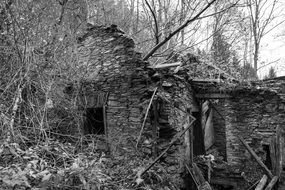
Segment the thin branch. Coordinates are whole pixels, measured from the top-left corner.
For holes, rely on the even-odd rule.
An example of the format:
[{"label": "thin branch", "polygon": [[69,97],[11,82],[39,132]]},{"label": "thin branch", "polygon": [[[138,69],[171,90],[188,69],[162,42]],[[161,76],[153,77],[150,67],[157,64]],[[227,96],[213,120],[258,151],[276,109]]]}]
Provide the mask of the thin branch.
[{"label": "thin branch", "polygon": [[268,19],[266,19],[265,23],[261,26],[260,37],[262,37],[265,29],[269,23],[271,23],[274,18],[273,15],[274,9],[275,11],[276,1],[274,1],[272,7],[268,16]]},{"label": "thin branch", "polygon": [[281,21],[277,24],[265,32],[264,33],[262,36],[263,37],[264,36],[273,30],[278,27],[285,22],[285,20]]},{"label": "thin branch", "polygon": [[159,42],[159,31],[157,19],[155,14],[147,0],[145,0],[146,4],[151,12],[155,25],[155,32],[154,32],[156,43],[157,45]]},{"label": "thin branch", "polygon": [[158,87],[156,87],[151,98],[145,114],[145,115],[142,125],[137,141],[136,146],[137,149],[138,145],[138,144],[140,140],[145,124],[147,119],[148,113],[150,109],[154,98],[157,91]]},{"label": "thin branch", "polygon": [[258,70],[271,64],[278,62],[280,59],[280,58],[276,60],[268,63],[259,67],[257,70]]},{"label": "thin branch", "polygon": [[202,14],[217,0],[213,0],[209,3],[198,13],[193,18],[186,21],[180,26],[175,30],[168,35],[165,39],[158,44],[152,49],[151,50],[143,59],[145,62],[149,58],[161,47],[166,43],[174,36],[191,23],[197,20],[201,14]]},{"label": "thin branch", "polygon": [[239,0],[237,2],[226,8],[221,10],[221,11],[216,12],[212,14],[206,15],[198,18],[197,21],[199,18],[199,20],[210,17],[217,15],[226,11],[233,7],[235,7],[239,1]]},{"label": "thin branch", "polygon": [[56,39],[58,35],[59,28],[63,21],[64,13],[65,13],[66,5],[68,1],[69,0],[65,0],[61,1],[58,1],[59,5],[60,3],[61,8],[60,15],[57,22],[54,24],[55,30],[55,32],[50,43],[52,45],[54,44]]}]

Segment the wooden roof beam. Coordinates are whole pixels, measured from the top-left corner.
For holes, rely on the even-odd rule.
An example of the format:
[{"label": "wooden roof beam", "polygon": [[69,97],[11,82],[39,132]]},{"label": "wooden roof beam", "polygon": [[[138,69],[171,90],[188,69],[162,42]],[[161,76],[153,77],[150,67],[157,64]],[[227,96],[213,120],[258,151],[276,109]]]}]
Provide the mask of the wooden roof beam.
[{"label": "wooden roof beam", "polygon": [[223,81],[220,79],[203,79],[195,78],[191,80],[195,83],[220,83]]},{"label": "wooden roof beam", "polygon": [[175,63],[161,64],[154,66],[150,66],[150,68],[157,69],[162,69],[166,68],[173,67],[181,66],[182,64],[182,62],[173,62]]},{"label": "wooden roof beam", "polygon": [[197,93],[199,94],[195,94],[195,97],[199,99],[227,99],[232,97],[231,95],[223,93],[202,93],[204,94]]}]

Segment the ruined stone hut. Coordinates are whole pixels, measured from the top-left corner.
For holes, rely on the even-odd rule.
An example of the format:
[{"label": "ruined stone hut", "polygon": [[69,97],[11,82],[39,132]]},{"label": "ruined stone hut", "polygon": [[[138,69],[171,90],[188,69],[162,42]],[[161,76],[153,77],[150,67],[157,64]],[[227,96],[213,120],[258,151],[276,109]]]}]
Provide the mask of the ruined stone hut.
[{"label": "ruined stone hut", "polygon": [[[86,33],[78,38],[78,49],[79,59],[78,68],[82,74],[81,80],[67,85],[63,89],[66,97],[75,101],[77,116],[80,121],[80,125],[79,129],[74,130],[73,134],[79,135],[79,134],[100,136],[107,141],[107,147],[113,156],[138,153],[155,157],[165,149],[177,133],[188,127],[193,120],[190,116],[192,111],[195,110],[191,84],[185,80],[185,73],[179,73],[172,75],[167,71],[153,69],[148,62],[142,61],[141,54],[135,51],[134,41],[114,26],[107,27],[101,26],[92,26],[87,29]],[[188,132],[185,136],[178,140],[175,144],[162,159],[166,162],[166,169],[175,180],[177,187],[183,186],[183,181],[180,173],[184,170],[185,157],[190,154],[189,145],[189,135]],[[152,98],[152,106],[149,105]]]},{"label": "ruined stone hut", "polygon": [[[170,175],[177,176],[177,187],[183,187],[182,175],[185,164],[193,160],[191,152],[196,156],[208,154],[213,154],[215,158],[226,163],[227,167],[238,168],[230,171],[224,168],[218,168],[218,173],[214,168],[211,180],[211,184],[226,185],[238,188],[248,185],[246,180],[256,180],[262,173],[261,169],[252,179],[251,172],[246,164],[254,169],[258,168],[239,140],[239,136],[243,137],[260,155],[262,159],[273,172],[281,174],[283,164],[278,164],[275,158],[277,150],[283,143],[283,137],[279,135],[284,121],[284,102],[282,98],[283,86],[273,82],[261,82],[254,87],[246,85],[234,84],[230,86],[228,81],[222,82],[203,80],[191,78],[187,69],[176,71],[168,69],[151,68],[148,62],[142,61],[141,54],[135,51],[134,42],[115,26],[106,27],[100,26],[92,26],[87,29],[86,33],[78,38],[79,67],[82,77],[80,81],[65,87],[64,91],[67,97],[74,97],[77,112],[81,122],[80,127],[76,134],[101,135],[107,142],[108,149],[115,155],[133,154],[138,150],[143,154],[155,157],[165,148],[178,132],[186,128],[195,119],[192,132],[193,139],[190,132],[186,132],[175,144],[163,158],[167,166],[166,170]],[[282,160],[284,151],[279,148],[282,153],[276,157]],[[272,91],[275,84],[279,87],[276,91]],[[247,176],[241,176],[244,171]],[[152,106],[148,105],[152,100]]]}]

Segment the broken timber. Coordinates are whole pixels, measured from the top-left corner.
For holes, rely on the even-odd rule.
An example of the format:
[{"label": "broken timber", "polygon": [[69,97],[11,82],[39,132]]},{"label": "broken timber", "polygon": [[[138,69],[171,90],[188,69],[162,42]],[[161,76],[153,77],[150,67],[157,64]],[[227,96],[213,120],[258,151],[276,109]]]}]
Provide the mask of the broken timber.
[{"label": "broken timber", "polygon": [[157,109],[158,105],[157,101],[154,101],[153,104],[153,111],[154,119],[153,123],[154,121],[153,130],[153,137],[154,141],[152,149],[153,153],[153,156],[156,157],[157,157],[158,151],[157,143],[158,141],[158,120],[159,116],[158,115],[158,111]]},{"label": "broken timber", "polygon": [[199,94],[199,93],[195,95],[196,98],[203,99],[228,99],[232,97],[228,94],[224,93],[205,93],[205,94],[203,93]]},{"label": "broken timber", "polygon": [[245,147],[257,162],[261,167],[264,171],[269,177],[271,179],[273,178],[273,174],[272,173],[267,167],[261,160],[257,155],[252,149],[245,141],[242,137],[239,137],[239,139]]},{"label": "broken timber", "polygon": [[248,188],[247,189],[247,190],[251,190],[252,189],[256,186],[257,186],[257,185],[259,182],[259,180],[257,181]]},{"label": "broken timber", "polygon": [[274,186],[278,180],[278,176],[274,176],[265,189],[266,190],[271,190]]},{"label": "broken timber", "polygon": [[270,157],[272,166],[272,170],[275,175],[276,175],[277,162],[276,147],[276,137],[272,137],[270,140],[269,149],[270,147]]},{"label": "broken timber", "polygon": [[266,184],[268,177],[265,175],[264,174],[261,180],[260,180],[256,188],[254,189],[257,190],[262,190],[263,188]]},{"label": "broken timber", "polygon": [[103,108],[103,113],[104,127],[105,134],[106,148],[107,153],[109,150],[110,150],[108,142],[108,134],[107,130],[108,130],[107,118],[106,109],[106,105],[104,105]]},{"label": "broken timber", "polygon": [[212,190],[212,189],[210,185],[205,179],[203,176],[201,171],[195,163],[193,163],[192,168],[189,168],[187,164],[186,167],[191,176],[192,176],[193,180],[195,183],[198,189],[199,190]]},{"label": "broken timber", "polygon": [[188,130],[188,132],[190,139],[190,148],[189,146],[190,150],[190,158],[189,156],[190,160],[190,163],[192,166],[194,158],[193,153],[194,145],[193,141],[194,137],[193,133],[194,131],[194,126],[192,126],[191,130],[190,128],[190,133]]},{"label": "broken timber", "polygon": [[193,123],[196,119],[190,115],[190,116],[193,120],[190,122],[189,126],[184,129],[181,133],[176,135],[172,140],[168,146],[154,161],[141,172],[141,176],[143,176],[143,174],[149,170],[156,162],[160,160],[160,159],[172,146],[183,134],[187,132],[192,125]]},{"label": "broken timber", "polygon": [[197,188],[199,185],[195,176],[193,169],[190,169],[188,165],[186,164],[185,166],[188,171],[190,174]]},{"label": "broken timber", "polygon": [[205,79],[196,78],[192,79],[193,82],[208,83],[210,82],[215,83],[221,83],[222,80],[220,79]]},{"label": "broken timber", "polygon": [[275,175],[276,175],[280,177],[282,170],[282,164],[283,160],[282,155],[282,141],[284,140],[281,134],[282,134],[281,128],[279,125],[276,130],[277,137],[276,138],[276,168]]},{"label": "broken timber", "polygon": [[153,67],[150,68],[157,69],[161,69],[171,67],[175,67],[183,65],[182,64],[182,62],[173,62],[175,63],[161,64],[157,65]]},{"label": "broken timber", "polygon": [[147,119],[148,114],[152,104],[154,98],[157,91],[158,87],[156,87],[151,98],[145,114],[145,115],[142,125],[137,141],[136,146],[137,149],[142,133]]},{"label": "broken timber", "polygon": [[107,101],[109,96],[109,92],[108,91],[103,107],[103,113],[104,127],[105,135],[106,147],[106,151],[109,152],[110,150],[108,138],[108,125],[107,114],[107,110],[106,112],[107,108]]}]

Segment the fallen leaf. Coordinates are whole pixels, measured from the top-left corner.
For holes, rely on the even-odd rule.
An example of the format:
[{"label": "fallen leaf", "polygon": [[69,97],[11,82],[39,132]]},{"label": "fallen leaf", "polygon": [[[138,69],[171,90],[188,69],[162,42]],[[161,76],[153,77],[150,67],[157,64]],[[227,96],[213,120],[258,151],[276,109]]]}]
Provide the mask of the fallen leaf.
[{"label": "fallen leaf", "polygon": [[139,178],[136,179],[136,181],[137,185],[141,184],[144,180],[143,179],[139,177]]},{"label": "fallen leaf", "polygon": [[48,181],[50,178],[52,174],[51,173],[47,173],[49,174],[44,175],[42,179],[42,182]]}]

